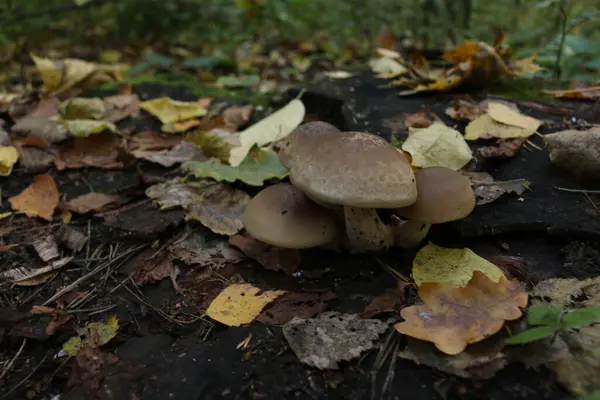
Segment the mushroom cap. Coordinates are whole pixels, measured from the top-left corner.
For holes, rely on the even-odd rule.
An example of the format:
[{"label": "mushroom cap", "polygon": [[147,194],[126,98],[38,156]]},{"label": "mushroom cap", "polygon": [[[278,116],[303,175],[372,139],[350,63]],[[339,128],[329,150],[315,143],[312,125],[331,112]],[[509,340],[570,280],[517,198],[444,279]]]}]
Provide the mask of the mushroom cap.
[{"label": "mushroom cap", "polygon": [[456,171],[443,167],[428,167],[420,170],[415,173],[418,195],[416,202],[409,206],[395,210],[396,214],[411,220],[419,221],[428,224],[437,224],[462,219],[472,212],[476,205],[475,196],[468,178]]},{"label": "mushroom cap", "polygon": [[248,233],[260,241],[278,247],[299,249],[319,246],[332,242],[341,232],[338,220],[334,212],[324,208],[311,201],[299,190],[288,183],[278,183],[264,189],[251,199],[247,205],[242,216],[242,220],[244,227]]},{"label": "mushroom cap", "polygon": [[338,134],[323,135],[318,142],[307,150],[299,140],[294,149],[301,157],[290,157],[290,182],[311,198],[320,202],[360,208],[397,208],[412,204],[417,199],[417,190],[414,174],[408,161],[395,147],[385,140],[375,135],[361,132],[342,132]]},{"label": "mushroom cap", "polygon": [[276,145],[280,162],[289,169],[295,160],[303,158],[306,154],[310,154],[312,148],[318,144],[323,138],[332,135],[341,134],[342,132],[332,125],[326,122],[320,121],[310,121],[299,126],[283,139]]}]

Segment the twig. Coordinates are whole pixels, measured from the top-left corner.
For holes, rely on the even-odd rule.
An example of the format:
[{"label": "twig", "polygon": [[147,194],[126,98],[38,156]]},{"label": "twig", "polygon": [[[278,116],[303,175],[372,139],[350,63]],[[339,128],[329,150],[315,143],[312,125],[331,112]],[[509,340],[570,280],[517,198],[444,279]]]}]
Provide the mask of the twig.
[{"label": "twig", "polygon": [[18,351],[5,368],[0,376],[0,381],[2,381],[2,380],[10,370],[14,364],[16,360],[22,352],[25,346],[27,339],[25,338],[24,337],[21,345]]},{"label": "twig", "polygon": [[598,216],[600,216],[600,210],[593,200],[592,199],[587,192],[584,192],[584,194],[590,202],[596,211]]},{"label": "twig", "polygon": [[559,10],[562,18],[561,23],[561,33],[560,42],[557,51],[555,65],[556,63],[555,76],[556,79],[560,79],[561,75],[561,65],[563,54],[564,46],[566,38],[568,31],[567,27],[568,19],[568,15],[566,7],[568,0],[561,0],[559,4]]},{"label": "twig", "polygon": [[536,145],[532,142],[529,140],[528,139],[526,143],[538,150],[541,151],[542,151],[544,150],[540,147]]},{"label": "twig", "polygon": [[18,388],[24,383],[28,381],[31,377],[39,368],[45,361],[48,356],[47,353],[37,366],[22,380],[18,383],[1,397],[0,400],[8,398],[8,396]]},{"label": "twig", "polygon": [[600,194],[600,190],[593,190],[577,189],[573,189],[558,187],[555,186],[555,189],[566,192],[576,193],[593,194]]}]

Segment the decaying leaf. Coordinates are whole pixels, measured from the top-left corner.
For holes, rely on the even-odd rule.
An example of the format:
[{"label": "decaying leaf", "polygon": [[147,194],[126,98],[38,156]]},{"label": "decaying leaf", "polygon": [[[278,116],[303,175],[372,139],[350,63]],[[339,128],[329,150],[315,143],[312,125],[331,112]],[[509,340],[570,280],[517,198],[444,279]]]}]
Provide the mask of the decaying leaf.
[{"label": "decaying leaf", "polygon": [[83,138],[76,138],[60,147],[59,158],[55,160],[55,166],[60,170],[81,168],[87,166],[108,169],[123,168],[129,161],[121,147],[121,141],[118,136],[107,133],[103,133]]},{"label": "decaying leaf", "polygon": [[[27,266],[19,267],[4,271],[0,273],[0,278],[7,279],[16,284],[21,284],[25,286],[30,286],[30,284],[26,282],[43,275],[48,276],[48,274],[57,270],[68,264],[74,257],[66,257],[55,261],[44,267],[38,268],[31,268]],[[44,279],[35,284],[39,284],[48,280]]]},{"label": "decaying leaf", "polygon": [[567,171],[577,178],[590,179],[596,179],[600,174],[600,127],[595,127],[585,131],[568,130],[549,134],[544,136],[544,141],[552,163],[562,169]]},{"label": "decaying leaf", "polygon": [[493,282],[483,273],[479,271],[473,271],[473,277],[465,288],[456,288],[450,285],[438,283],[423,283],[419,288],[419,296],[424,304],[405,308],[400,312],[405,321],[395,325],[396,330],[403,334],[423,340],[433,342],[440,351],[452,355],[461,353],[469,344],[478,342],[498,332],[506,320],[514,320],[521,317],[523,308],[527,305],[528,297],[527,293],[520,283],[509,281],[501,275],[499,282]]},{"label": "decaying leaf", "polygon": [[553,278],[537,283],[531,292],[532,302],[536,303],[542,301],[558,307],[571,307],[576,303],[586,307],[600,307],[600,277],[594,277],[581,280],[574,278],[569,279],[559,278]]},{"label": "decaying leaf", "polygon": [[175,243],[169,247],[169,251],[173,257],[180,260],[189,265],[196,265],[200,267],[208,267],[214,269],[220,269],[229,265],[237,264],[247,258],[240,252],[228,245],[227,241],[221,237],[207,230],[199,231],[195,231],[182,240]]},{"label": "decaying leaf", "polygon": [[111,315],[108,319],[106,323],[98,322],[91,322],[85,327],[78,330],[78,336],[71,337],[68,341],[63,344],[63,350],[70,356],[76,356],[79,351],[80,350],[87,347],[92,348],[97,348],[107,343],[117,335],[119,327],[119,323],[116,315]]},{"label": "decaying leaf", "polygon": [[412,274],[417,287],[427,283],[441,283],[456,287],[465,287],[472,279],[474,271],[478,271],[484,274],[494,282],[498,282],[501,277],[504,276],[502,271],[494,264],[478,255],[468,248],[457,249],[440,247],[430,242],[425,246],[419,250],[413,262]]},{"label": "decaying leaf", "polygon": [[202,159],[204,158],[202,154],[194,144],[183,141],[172,148],[158,151],[153,151],[139,150],[131,151],[131,155],[139,159],[144,159],[161,165],[166,167],[170,167],[176,164],[194,160]]},{"label": "decaying leaf", "polygon": [[251,237],[240,235],[234,235],[229,238],[229,244],[241,250],[247,256],[255,260],[260,264],[267,269],[277,271],[281,270],[285,273],[290,275],[296,272],[301,260],[300,253],[297,249],[287,249],[275,247],[259,241]]},{"label": "decaying leaf", "polygon": [[40,306],[32,306],[30,313],[35,314],[39,313],[44,314],[50,313],[50,320],[49,320],[45,330],[47,337],[54,335],[59,328],[63,325],[70,321],[73,317],[73,315],[61,311],[50,307]]},{"label": "decaying leaf", "polygon": [[187,162],[182,166],[198,178],[212,178],[218,181],[234,182],[238,180],[252,186],[263,186],[265,180],[272,179],[282,179],[287,176],[289,172],[280,162],[276,154],[272,151],[264,149],[259,149],[255,147],[246,157],[243,162],[236,166],[227,165],[214,158],[207,161],[199,162]]},{"label": "decaying leaf", "polygon": [[18,161],[19,157],[19,153],[14,146],[0,146],[0,176],[9,176],[12,172],[14,164]]},{"label": "decaying leaf", "polygon": [[50,175],[44,174],[33,177],[33,183],[17,196],[12,196],[9,200],[11,207],[15,210],[23,212],[30,217],[39,217],[51,221],[55,209],[59,201],[59,194],[58,189],[54,180]]},{"label": "decaying leaf", "polygon": [[388,323],[375,319],[363,319],[355,314],[344,314],[336,312],[325,312],[312,319],[294,318],[283,326],[283,333],[288,343],[301,362],[320,369],[337,369],[339,362],[351,360],[360,356],[363,352],[373,348],[380,335],[388,329]]},{"label": "decaying leaf", "polygon": [[404,124],[406,128],[415,128],[419,129],[428,127],[434,122],[430,118],[427,111],[420,111],[415,113],[411,114],[404,113]]},{"label": "decaying leaf", "polygon": [[60,254],[55,238],[51,235],[48,234],[37,237],[33,242],[33,246],[37,253],[44,262],[48,262],[60,256]]},{"label": "decaying leaf", "polygon": [[527,140],[528,139],[522,138],[514,138],[512,139],[499,139],[491,145],[483,147],[478,149],[477,152],[482,158],[497,158],[501,159],[510,158],[514,157],[516,154]]},{"label": "decaying leaf", "polygon": [[324,311],[327,306],[325,302],[332,299],[336,298],[335,294],[329,291],[325,293],[301,292],[289,292],[284,294],[274,302],[267,306],[256,319],[258,322],[269,325],[282,325],[290,321],[295,317],[300,318],[310,318]]},{"label": "decaying leaf", "polygon": [[364,318],[370,318],[387,312],[399,313],[400,310],[408,305],[408,300],[405,291],[408,287],[415,286],[399,279],[396,287],[392,289],[388,289],[381,295],[373,297],[371,301],[367,306],[361,315]]},{"label": "decaying leaf", "polygon": [[505,194],[513,193],[519,196],[529,189],[531,182],[524,179],[517,179],[506,181],[495,181],[491,175],[485,172],[461,172],[470,179],[473,190],[476,197],[476,203],[478,206],[490,203],[496,200]]},{"label": "decaying leaf", "polygon": [[88,241],[88,237],[84,234],[75,228],[71,226],[67,225],[62,225],[57,231],[55,235],[58,242],[63,245],[70,249],[76,253],[80,251]]},{"label": "decaying leaf", "polygon": [[180,136],[164,135],[151,131],[144,131],[135,134],[128,138],[126,145],[126,149],[130,152],[137,151],[147,151],[147,152],[171,149],[181,143],[182,139]]},{"label": "decaying leaf", "polygon": [[140,102],[138,96],[135,94],[122,94],[120,95],[108,96],[103,99],[105,108],[105,112],[103,119],[110,122],[115,123],[127,117],[135,117],[139,113],[140,107]]},{"label": "decaying leaf", "polygon": [[459,132],[447,126],[440,122],[435,122],[428,127],[423,129],[410,129],[408,138],[402,145],[402,150],[408,152],[412,158],[412,165],[421,168],[437,166],[445,167],[456,170],[463,168],[472,158],[472,152],[469,146]]},{"label": "decaying leaf", "polygon": [[162,252],[158,254],[153,254],[156,250],[152,250],[141,254],[136,260],[134,270],[131,276],[134,282],[139,285],[153,283],[169,277],[177,290],[176,280],[179,270],[174,264],[170,254],[167,252]]},{"label": "decaying leaf", "polygon": [[246,125],[250,120],[254,111],[254,104],[249,104],[244,106],[238,106],[230,107],[224,110],[222,114],[223,121],[227,129],[232,132],[237,132],[239,128]]},{"label": "decaying leaf", "polygon": [[246,206],[250,199],[249,195],[240,190],[223,183],[219,183],[208,187],[203,191],[199,200],[188,205],[186,219],[193,219],[198,221],[215,233],[223,235],[233,235],[239,232],[243,227],[241,216]]},{"label": "decaying leaf", "polygon": [[452,105],[445,110],[446,114],[455,120],[472,121],[476,119],[482,115],[486,113],[487,107],[477,103],[462,99],[454,99],[451,104]]},{"label": "decaying leaf", "polygon": [[306,112],[303,102],[295,98],[285,106],[239,133],[240,146],[230,150],[229,164],[233,167],[239,166],[248,159],[248,155],[255,146],[262,147],[272,142],[282,139],[288,135],[303,121]]},{"label": "decaying leaf", "polygon": [[164,124],[170,124],[198,117],[204,116],[207,112],[203,104],[197,101],[193,102],[177,101],[167,97],[162,97],[149,100],[141,103],[141,108],[159,119]]},{"label": "decaying leaf", "polygon": [[64,204],[67,209],[79,214],[84,214],[90,212],[99,212],[107,210],[109,205],[116,206],[124,200],[120,195],[109,195],[95,192],[91,192],[72,199]]},{"label": "decaying leaf", "polygon": [[58,143],[70,138],[70,134],[62,121],[53,118],[36,116],[32,118],[28,116],[19,120],[12,126],[11,131],[14,135],[25,137],[29,140],[37,139],[48,144],[54,143]]},{"label": "decaying leaf", "polygon": [[18,146],[17,149],[19,153],[19,168],[29,173],[37,173],[46,170],[55,161],[58,156],[58,149],[54,148],[49,148],[41,149],[36,147],[22,146]]},{"label": "decaying leaf", "polygon": [[195,144],[207,158],[218,158],[221,162],[226,163],[228,162],[231,149],[241,144],[238,136],[233,134],[229,131],[224,129],[215,128],[209,131],[196,131],[186,134],[184,141]]},{"label": "decaying leaf", "polygon": [[206,315],[217,321],[229,326],[239,326],[250,323],[259,315],[265,306],[285,293],[285,291],[262,291],[258,288],[248,283],[242,283],[228,286],[214,299],[206,311]]},{"label": "decaying leaf", "polygon": [[146,195],[160,205],[161,210],[177,207],[187,208],[191,204],[199,202],[203,191],[216,183],[207,181],[188,182],[182,182],[178,177],[173,179],[151,186],[146,189]]}]

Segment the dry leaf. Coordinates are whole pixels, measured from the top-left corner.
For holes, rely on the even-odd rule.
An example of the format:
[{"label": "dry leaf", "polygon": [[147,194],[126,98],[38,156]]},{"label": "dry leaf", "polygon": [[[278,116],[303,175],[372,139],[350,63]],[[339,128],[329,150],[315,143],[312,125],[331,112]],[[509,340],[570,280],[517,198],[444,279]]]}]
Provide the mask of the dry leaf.
[{"label": "dry leaf", "polygon": [[380,335],[388,329],[389,324],[376,319],[363,319],[354,314],[344,314],[336,312],[325,312],[312,319],[294,318],[283,326],[283,333],[288,343],[301,362],[320,369],[337,369],[339,362],[351,360],[360,356],[363,352],[373,348]]},{"label": "dry leaf", "polygon": [[65,100],[60,106],[59,111],[63,119],[72,120],[82,119],[101,120],[105,114],[105,104],[103,100],[99,98],[91,98],[76,97]]},{"label": "dry leaf", "polygon": [[101,193],[91,192],[72,199],[64,204],[67,209],[79,214],[84,214],[90,212],[101,212],[113,207],[106,207],[109,205],[118,206],[123,200],[122,196],[115,195],[108,195]]},{"label": "dry leaf", "polygon": [[139,285],[153,283],[169,277],[175,285],[177,275],[179,274],[178,268],[174,266],[172,258],[168,252],[163,252],[151,257],[155,250],[150,250],[136,259],[135,268],[131,276],[134,282]]},{"label": "dry leaf", "polygon": [[138,96],[134,94],[122,94],[118,95],[110,96],[104,98],[105,113],[103,117],[104,120],[115,123],[127,117],[135,117],[138,115],[140,108],[140,102]]},{"label": "dry leaf", "polygon": [[175,243],[169,247],[169,251],[173,257],[189,265],[196,265],[200,267],[208,267],[217,270],[230,265],[237,264],[247,258],[240,252],[228,245],[227,241],[221,237],[207,230],[198,232],[193,232],[184,239]]},{"label": "dry leaf", "polygon": [[[10,280],[17,285],[21,284],[25,286],[32,285],[25,282],[44,275],[48,277],[48,274],[54,272],[69,263],[74,257],[66,257],[55,261],[44,267],[38,268],[31,268],[26,266],[15,268],[1,272],[0,274],[0,278]],[[36,283],[37,284],[43,283],[49,279],[44,278],[44,279]]]},{"label": "dry leaf", "polygon": [[287,249],[274,247],[250,237],[239,235],[234,235],[229,238],[229,244],[238,248],[247,256],[255,260],[260,264],[267,269],[276,271],[280,270],[289,275],[295,274],[301,260],[300,253],[297,249]]},{"label": "dry leaf", "polygon": [[206,312],[206,315],[217,321],[229,326],[239,326],[250,323],[260,314],[265,306],[287,292],[285,291],[262,291],[248,283],[242,283],[228,286],[212,301]]},{"label": "dry leaf", "polygon": [[337,297],[333,292],[319,293],[288,292],[284,294],[264,310],[256,319],[258,322],[269,325],[282,325],[290,321],[295,317],[302,318],[310,318],[324,311],[327,306],[325,302]]},{"label": "dry leaf", "polygon": [[536,132],[543,122],[536,119],[522,114],[503,104],[498,102],[489,102],[487,106],[488,108],[487,112],[490,117],[497,122],[522,128],[528,131]]},{"label": "dry leaf", "polygon": [[522,138],[515,138],[513,139],[499,139],[491,145],[483,147],[478,149],[477,152],[482,158],[497,158],[501,159],[510,158],[514,157],[519,150],[528,139]]},{"label": "dry leaf", "polygon": [[58,149],[54,148],[39,149],[35,147],[17,146],[17,149],[19,153],[19,167],[26,172],[33,173],[41,172],[47,169],[56,159],[58,155]]},{"label": "dry leaf", "polygon": [[449,107],[445,111],[447,115],[456,120],[471,121],[476,119],[480,116],[486,113],[487,107],[480,105],[482,104],[473,103],[469,101],[461,99],[454,99]]},{"label": "dry leaf", "polygon": [[147,151],[139,150],[131,151],[131,155],[139,159],[144,159],[161,165],[165,167],[170,167],[176,164],[188,161],[200,160],[204,158],[201,152],[194,144],[183,141],[171,149],[156,151]]},{"label": "dry leaf", "polygon": [[228,130],[233,132],[237,132],[241,126],[245,126],[249,122],[254,110],[254,104],[248,104],[250,105],[231,107],[224,110],[222,115],[223,121]]},{"label": "dry leaf", "polygon": [[395,325],[396,330],[403,334],[423,340],[433,342],[438,349],[447,354],[459,354],[470,344],[480,341],[498,332],[506,320],[514,320],[521,317],[523,308],[527,306],[528,296],[526,291],[519,283],[506,280],[503,275],[496,284],[484,274],[474,270],[472,279],[466,287],[458,288],[438,283],[424,283],[419,288],[419,296],[423,301],[424,305],[412,306],[402,309],[401,314],[405,321]]},{"label": "dry leaf", "polygon": [[19,153],[17,149],[13,146],[0,146],[0,176],[8,176],[12,173],[13,167],[19,158]]},{"label": "dry leaf", "polygon": [[[596,307],[600,306],[600,277],[594,277],[581,280],[574,278],[567,279],[561,278],[553,278],[537,283],[530,294],[535,302],[544,302],[559,307],[573,307],[576,303],[586,307]],[[578,300],[583,298],[585,300]]]},{"label": "dry leaf", "polygon": [[33,177],[33,183],[18,195],[9,198],[9,202],[14,210],[23,212],[30,217],[39,217],[51,221],[55,209],[59,201],[59,194],[58,189],[54,180],[50,175],[44,174]]},{"label": "dry leaf", "polygon": [[182,139],[180,136],[164,135],[151,131],[143,131],[130,137],[127,142],[127,149],[129,152],[136,151],[157,151],[170,149],[181,143]]},{"label": "dry leaf", "polygon": [[54,236],[50,235],[44,235],[34,239],[33,246],[37,253],[44,262],[48,262],[60,256],[60,253]]},{"label": "dry leaf", "polygon": [[46,143],[56,143],[61,142],[71,137],[66,127],[62,121],[45,117],[29,117],[29,116],[19,120],[12,126],[11,131],[13,135],[17,135],[21,137],[25,137],[30,140],[34,138],[42,141]]},{"label": "dry leaf", "polygon": [[240,146],[240,141],[238,136],[225,129],[215,128],[208,131],[197,131],[186,134],[184,140],[193,144],[201,150],[203,155],[209,158],[218,158],[223,163],[227,163],[230,156],[230,152],[233,147]]},{"label": "dry leaf", "polygon": [[411,114],[404,113],[404,123],[405,127],[410,128],[426,128],[430,126],[433,122],[429,117],[427,111],[420,111],[415,113]]},{"label": "dry leaf", "polygon": [[567,171],[577,178],[586,179],[597,179],[600,175],[600,126],[584,131],[568,130],[545,135],[544,140],[551,162],[560,168]]},{"label": "dry leaf", "polygon": [[371,59],[368,64],[371,69],[376,75],[377,78],[386,79],[390,78],[394,78],[409,72],[409,69],[396,60],[392,58],[386,57],[378,57],[380,58]]},{"label": "dry leaf", "polygon": [[62,225],[58,230],[55,235],[58,242],[76,253],[80,251],[88,241],[88,237],[84,234],[71,226],[67,225]]},{"label": "dry leaf", "polygon": [[392,289],[387,289],[382,295],[373,297],[371,301],[367,306],[361,315],[364,318],[371,318],[378,315],[391,312],[395,313],[399,313],[401,309],[407,306],[408,302],[404,291],[409,287],[415,285],[399,280],[396,287]]},{"label": "dry leaf", "polygon": [[124,156],[124,152],[121,147],[121,141],[119,137],[109,133],[103,133],[84,138],[77,138],[61,146],[58,159],[54,162],[58,170],[70,168],[80,168],[88,166],[107,169],[123,168],[128,160]]},{"label": "dry leaf", "polygon": [[427,128],[421,129],[411,129],[408,137],[402,145],[402,150],[408,152],[412,158],[412,165],[421,168],[440,166],[456,170],[463,168],[472,158],[472,153],[469,146],[459,132],[437,121]]}]

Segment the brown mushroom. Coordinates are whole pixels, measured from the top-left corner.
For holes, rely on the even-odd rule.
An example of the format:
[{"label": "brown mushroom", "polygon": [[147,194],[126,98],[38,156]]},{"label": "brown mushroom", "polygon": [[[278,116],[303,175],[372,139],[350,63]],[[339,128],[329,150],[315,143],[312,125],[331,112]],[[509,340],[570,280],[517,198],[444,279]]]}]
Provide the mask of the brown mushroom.
[{"label": "brown mushroom", "polygon": [[337,239],[341,232],[340,223],[335,213],[318,205],[310,200],[299,190],[288,183],[278,183],[264,189],[250,200],[242,216],[242,221],[245,229],[253,237],[265,243],[282,248],[304,249],[328,244]]},{"label": "brown mushroom", "polygon": [[382,250],[392,245],[394,234],[391,228],[382,222],[377,213],[377,208],[396,208],[410,205],[416,200],[417,194],[414,174],[409,163],[397,149],[384,139],[372,134],[360,132],[336,132],[330,129],[319,134],[308,134],[301,131],[290,134],[287,139],[293,144],[282,147],[282,154],[289,169],[291,183],[316,202],[329,205],[338,205],[343,207],[348,242],[352,251],[357,252]]},{"label": "brown mushroom", "polygon": [[451,169],[443,167],[428,167],[420,170],[415,173],[418,194],[417,199],[414,203],[406,207],[395,209],[394,213],[406,219],[396,229],[396,245],[403,247],[411,247],[420,243],[427,234],[432,224],[439,224],[462,219],[472,212],[476,204],[475,196],[468,178],[460,173]]}]

